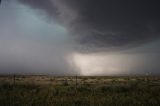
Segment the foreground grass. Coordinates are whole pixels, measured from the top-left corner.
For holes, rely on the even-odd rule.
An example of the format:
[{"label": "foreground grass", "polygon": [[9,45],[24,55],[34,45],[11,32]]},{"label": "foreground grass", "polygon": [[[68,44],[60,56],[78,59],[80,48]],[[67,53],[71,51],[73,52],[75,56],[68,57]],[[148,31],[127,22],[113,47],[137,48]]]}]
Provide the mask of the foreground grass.
[{"label": "foreground grass", "polygon": [[[160,106],[160,78],[158,77],[102,77],[79,77],[76,81],[74,77],[60,77],[38,76],[18,76],[14,79],[10,76],[3,76],[0,80],[0,106]],[[76,83],[77,80],[77,85]]]}]

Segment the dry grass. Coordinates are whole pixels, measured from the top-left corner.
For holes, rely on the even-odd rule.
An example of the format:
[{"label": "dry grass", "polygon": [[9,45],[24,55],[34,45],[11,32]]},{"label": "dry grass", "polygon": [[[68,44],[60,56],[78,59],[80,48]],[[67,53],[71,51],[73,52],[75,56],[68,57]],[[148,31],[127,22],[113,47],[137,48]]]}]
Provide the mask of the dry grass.
[{"label": "dry grass", "polygon": [[45,76],[16,76],[15,78],[12,76],[0,76],[0,106],[160,106],[160,77],[153,76],[147,77],[143,76],[139,77],[77,77],[77,87],[76,84],[76,77],[72,76],[65,77]]}]

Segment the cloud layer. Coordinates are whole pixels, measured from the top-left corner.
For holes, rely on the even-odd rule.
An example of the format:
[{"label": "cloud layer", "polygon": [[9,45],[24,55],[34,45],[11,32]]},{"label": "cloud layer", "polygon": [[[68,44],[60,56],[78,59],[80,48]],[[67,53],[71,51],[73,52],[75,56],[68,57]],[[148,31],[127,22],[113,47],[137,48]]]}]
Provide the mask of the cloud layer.
[{"label": "cloud layer", "polygon": [[72,40],[68,38],[68,34],[64,27],[60,25],[53,19],[52,18],[52,22],[48,23],[42,18],[44,17],[39,17],[33,10],[12,0],[8,1],[3,1],[1,6],[0,9],[0,74],[6,73],[10,74],[17,73],[29,74],[27,73],[36,74],[41,74],[66,75],[71,73],[73,74],[77,73],[71,61],[69,63],[68,60],[69,57],[72,52]]},{"label": "cloud layer", "polygon": [[160,23],[159,2],[154,0],[143,1],[133,0],[135,1],[113,0],[71,0],[2,0],[2,3],[0,7],[0,74],[5,73],[13,74],[14,73],[20,73],[24,74],[28,73],[33,74],[71,75],[79,74],[80,75],[88,75],[131,74],[141,74],[150,73],[152,74],[159,73],[160,65],[160,61],[158,57],[160,57],[160,41],[159,37],[160,29]]},{"label": "cloud layer", "polygon": [[80,49],[85,50],[89,50],[93,51],[96,50],[121,49],[121,48],[134,46],[148,42],[153,40],[159,38],[160,34],[160,12],[159,14],[160,9],[159,5],[160,2],[155,0],[133,0],[129,1],[123,0],[120,1],[116,0],[103,0],[99,1],[95,0],[42,0],[19,0],[20,2],[28,5],[35,9],[37,9],[46,12],[48,16],[56,19],[68,29],[72,32],[72,35],[76,40],[79,45]]}]

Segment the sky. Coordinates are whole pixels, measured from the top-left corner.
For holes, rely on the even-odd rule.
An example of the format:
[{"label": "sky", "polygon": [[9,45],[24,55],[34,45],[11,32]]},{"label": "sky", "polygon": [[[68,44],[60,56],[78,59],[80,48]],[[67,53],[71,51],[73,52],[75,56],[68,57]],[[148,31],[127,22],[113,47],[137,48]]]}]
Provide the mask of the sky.
[{"label": "sky", "polygon": [[160,74],[160,12],[159,1],[155,0],[100,0],[102,1],[94,0],[1,0],[0,9],[0,74],[34,74],[69,75],[126,75],[149,74]]}]

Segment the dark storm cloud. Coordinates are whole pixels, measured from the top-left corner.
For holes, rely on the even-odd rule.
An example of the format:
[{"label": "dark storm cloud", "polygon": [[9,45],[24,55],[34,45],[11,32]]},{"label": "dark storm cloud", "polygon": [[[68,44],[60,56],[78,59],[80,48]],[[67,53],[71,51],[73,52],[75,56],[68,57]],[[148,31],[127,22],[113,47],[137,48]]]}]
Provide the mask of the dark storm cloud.
[{"label": "dark storm cloud", "polygon": [[91,50],[111,48],[120,48],[133,46],[150,41],[154,40],[160,36],[160,5],[159,7],[160,2],[157,0],[101,0],[48,0],[18,0],[23,3],[27,4],[35,8],[43,10],[51,16],[52,16],[65,25],[73,34],[75,38],[82,48],[91,49]]},{"label": "dark storm cloud", "polygon": [[16,2],[16,0],[2,0],[2,3],[0,7],[0,74],[14,74],[12,73],[21,74],[45,74],[62,75],[66,75],[71,73],[73,74],[77,74],[80,72],[75,71],[75,67],[71,59],[72,47],[72,40],[68,38],[68,34],[65,28],[52,19],[52,23],[47,23],[43,18],[36,14],[35,13],[32,9],[25,5],[19,4],[21,3]]},{"label": "dark storm cloud", "polygon": [[[102,0],[98,1],[94,0],[2,0],[0,7],[0,74],[5,73],[28,74],[42,74],[65,75],[71,75],[75,74],[86,75],[102,75],[130,73],[136,74],[137,73],[158,73],[159,67],[160,48],[159,47],[160,43],[159,34],[160,23],[159,21],[160,17],[159,12],[158,1],[126,1]],[[143,44],[145,45],[138,46],[138,45]],[[126,49],[127,46],[130,49]],[[130,47],[134,46],[134,48]]]}]

